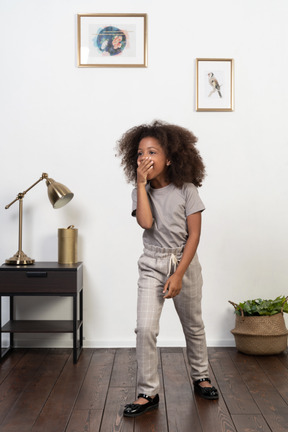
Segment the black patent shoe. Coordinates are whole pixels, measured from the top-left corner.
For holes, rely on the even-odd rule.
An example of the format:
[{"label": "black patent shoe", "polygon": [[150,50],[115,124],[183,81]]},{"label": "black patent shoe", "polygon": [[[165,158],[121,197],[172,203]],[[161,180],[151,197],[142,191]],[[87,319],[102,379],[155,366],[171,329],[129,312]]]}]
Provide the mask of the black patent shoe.
[{"label": "black patent shoe", "polygon": [[201,397],[205,399],[211,400],[215,400],[219,398],[218,392],[216,388],[214,386],[210,387],[202,387],[200,384],[200,383],[205,381],[211,383],[211,380],[208,378],[203,378],[194,382],[194,391]]},{"label": "black patent shoe", "polygon": [[137,399],[141,398],[145,398],[148,402],[144,404],[141,404],[143,405],[131,403],[133,404],[127,404],[124,409],[123,414],[124,416],[129,417],[135,417],[145,413],[146,412],[150,410],[158,407],[159,403],[159,397],[158,393],[154,398],[150,397],[145,394],[139,394]]}]

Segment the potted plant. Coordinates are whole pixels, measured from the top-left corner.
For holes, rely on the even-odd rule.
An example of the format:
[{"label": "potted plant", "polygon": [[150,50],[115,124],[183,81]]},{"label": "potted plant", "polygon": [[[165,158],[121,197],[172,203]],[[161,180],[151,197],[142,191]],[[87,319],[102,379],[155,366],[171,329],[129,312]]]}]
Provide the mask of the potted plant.
[{"label": "potted plant", "polygon": [[245,354],[258,355],[267,355],[278,354],[287,348],[287,337],[288,333],[283,314],[284,312],[288,313],[288,305],[287,303],[288,297],[280,296],[273,300],[263,300],[259,298],[252,300],[247,300],[239,304],[229,301],[234,307],[236,316],[235,327],[231,332],[234,336],[237,349]]}]

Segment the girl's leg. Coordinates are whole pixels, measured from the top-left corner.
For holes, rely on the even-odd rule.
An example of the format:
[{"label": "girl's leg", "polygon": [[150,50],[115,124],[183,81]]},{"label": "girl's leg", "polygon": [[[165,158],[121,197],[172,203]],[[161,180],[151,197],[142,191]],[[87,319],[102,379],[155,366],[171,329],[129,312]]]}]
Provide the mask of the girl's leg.
[{"label": "girl's leg", "polygon": [[137,303],[137,325],[135,332],[137,336],[136,341],[136,351],[138,367],[137,386],[138,394],[143,393],[149,396],[153,396],[158,393],[160,385],[158,371],[158,356],[156,343],[159,330],[159,322],[164,302],[162,293],[164,284],[161,275],[161,268],[159,272],[153,269],[161,267],[161,263],[159,259],[143,254],[139,260],[138,302]]},{"label": "girl's leg", "polygon": [[174,304],[182,325],[186,340],[188,361],[191,368],[191,376],[194,382],[195,381],[202,378],[209,378],[208,365],[208,357],[204,324],[202,318],[201,302],[202,296],[202,280],[201,267],[196,254],[183,278],[182,287],[180,294],[174,298]]}]

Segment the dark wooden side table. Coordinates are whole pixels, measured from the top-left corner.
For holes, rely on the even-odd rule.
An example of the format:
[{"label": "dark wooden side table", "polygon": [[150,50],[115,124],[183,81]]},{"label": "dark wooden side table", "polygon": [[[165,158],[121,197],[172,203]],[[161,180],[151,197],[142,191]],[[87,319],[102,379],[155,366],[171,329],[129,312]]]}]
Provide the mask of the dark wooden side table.
[{"label": "dark wooden side table", "polygon": [[[83,265],[81,262],[74,264],[60,264],[57,262],[36,262],[34,265],[16,266],[3,264],[0,268],[0,348],[1,358],[14,346],[14,333],[73,333],[73,362],[76,364],[83,347]],[[14,296],[65,296],[73,298],[73,303],[72,320],[17,320],[14,311]],[[10,297],[10,320],[2,326],[2,315],[1,317],[2,297]],[[2,333],[10,333],[10,346],[7,348],[2,348]]]}]

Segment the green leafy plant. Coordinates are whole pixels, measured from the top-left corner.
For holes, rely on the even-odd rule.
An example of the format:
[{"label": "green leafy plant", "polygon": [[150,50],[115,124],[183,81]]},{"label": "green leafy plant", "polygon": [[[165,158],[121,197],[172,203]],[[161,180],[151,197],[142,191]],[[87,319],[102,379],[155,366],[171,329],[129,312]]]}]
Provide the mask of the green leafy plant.
[{"label": "green leafy plant", "polygon": [[241,303],[237,304],[230,302],[234,307],[236,315],[241,315],[243,310],[244,316],[261,316],[266,315],[270,316],[281,312],[282,311],[288,313],[288,305],[287,303],[288,297],[283,296],[279,296],[273,300],[264,300],[259,298],[252,300],[247,300]]}]

